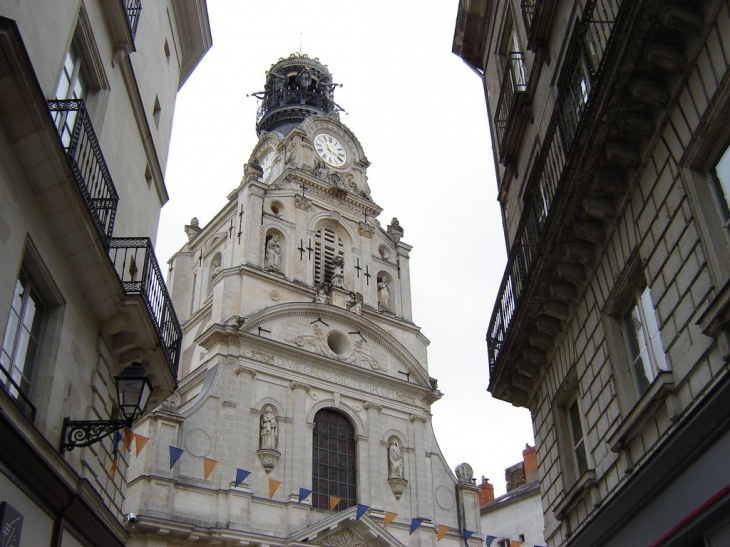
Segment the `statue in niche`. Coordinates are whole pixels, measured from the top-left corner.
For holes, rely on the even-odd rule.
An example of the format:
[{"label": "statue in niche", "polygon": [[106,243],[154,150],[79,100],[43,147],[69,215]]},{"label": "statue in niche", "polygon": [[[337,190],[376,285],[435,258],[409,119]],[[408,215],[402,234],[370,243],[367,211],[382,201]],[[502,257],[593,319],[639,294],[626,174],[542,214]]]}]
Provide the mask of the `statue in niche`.
[{"label": "statue in niche", "polygon": [[404,471],[403,466],[402,452],[397,439],[393,437],[390,442],[388,450],[388,478],[397,478],[402,479]]},{"label": "statue in niche", "polygon": [[276,450],[277,448],[278,435],[276,418],[272,411],[271,407],[267,406],[261,418],[260,425],[260,449]]},{"label": "statue in niche", "polygon": [[297,83],[299,84],[300,94],[300,99],[305,101],[307,94],[308,88],[310,87],[312,80],[311,72],[305,67],[300,72],[297,76]]},{"label": "statue in niche", "polygon": [[221,269],[221,265],[220,261],[216,260],[213,263],[213,270],[211,275],[211,279],[215,279],[220,273]]},{"label": "statue in niche", "polygon": [[380,311],[384,311],[388,310],[389,300],[389,288],[385,278],[379,278],[377,286],[378,288],[378,307]]},{"label": "statue in niche", "polygon": [[265,269],[271,271],[279,271],[281,248],[278,242],[278,235],[274,234],[269,240],[266,245],[265,260]]}]

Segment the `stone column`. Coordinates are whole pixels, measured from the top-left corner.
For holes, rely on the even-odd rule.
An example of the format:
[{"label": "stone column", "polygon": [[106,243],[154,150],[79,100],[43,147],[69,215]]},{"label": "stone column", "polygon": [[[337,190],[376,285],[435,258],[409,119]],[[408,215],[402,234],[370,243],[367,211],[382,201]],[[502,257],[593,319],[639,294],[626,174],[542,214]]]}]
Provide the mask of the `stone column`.
[{"label": "stone column", "polygon": [[293,381],[290,385],[292,392],[292,434],[292,442],[287,445],[291,447],[291,453],[286,455],[286,477],[289,485],[293,489],[290,494],[290,499],[297,501],[300,487],[304,487],[307,478],[312,474],[305,469],[306,439],[307,432],[306,421],[306,410],[307,396],[311,388],[305,384]]},{"label": "stone column", "polygon": [[401,316],[407,320],[412,320],[411,287],[410,282],[409,252],[413,247],[402,242],[397,242],[397,261],[399,268],[399,274],[400,278],[398,282],[400,288],[398,292],[400,312]]},{"label": "stone column", "polygon": [[[370,441],[368,445],[368,453],[361,456],[361,460],[366,463],[360,473],[361,484],[359,489],[363,500],[359,502],[380,510],[384,510],[384,500],[380,494],[388,489],[384,482],[387,478],[387,473],[381,477],[379,470],[387,467],[386,453],[382,449],[380,439],[382,432],[382,406],[367,401],[364,406],[367,410],[367,434]],[[383,484],[379,484],[382,479]]]},{"label": "stone column", "polygon": [[262,217],[265,189],[264,185],[255,183],[250,186],[248,203],[247,220],[245,220],[246,229],[244,233],[246,249],[245,250],[246,263],[258,266],[263,268],[263,234],[261,221]]}]

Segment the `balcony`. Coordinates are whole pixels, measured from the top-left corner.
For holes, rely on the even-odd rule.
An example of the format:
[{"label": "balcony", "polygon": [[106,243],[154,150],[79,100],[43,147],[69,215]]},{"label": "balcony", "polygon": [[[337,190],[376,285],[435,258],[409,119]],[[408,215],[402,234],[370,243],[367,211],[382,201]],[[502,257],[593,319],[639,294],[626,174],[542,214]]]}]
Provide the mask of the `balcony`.
[{"label": "balcony", "polygon": [[179,362],[182,339],[182,330],[174,309],[155,255],[151,240],[143,236],[143,238],[112,238],[109,252],[111,260],[126,295],[141,297],[148,313],[160,342],[160,346],[172,374],[176,379]]},{"label": "balcony", "polygon": [[539,49],[545,47],[549,36],[553,9],[556,3],[555,0],[522,0],[521,5],[522,16],[528,40],[527,49],[537,53]]},{"label": "balcony", "polygon": [[49,108],[59,133],[75,178],[100,237],[107,247],[112,234],[119,199],[83,100],[53,100],[48,102]]},{"label": "balcony", "polygon": [[[591,225],[582,238],[589,241],[572,244],[564,253],[572,256],[578,264],[561,264],[561,279],[548,288],[546,278],[538,279],[534,264],[539,260],[545,262],[548,252],[547,231],[554,235],[570,221],[565,214],[568,201],[573,198],[565,188],[569,180],[573,186],[575,174],[571,167],[578,150],[585,140],[579,134],[593,104],[593,99],[601,80],[607,51],[613,43],[613,31],[621,6],[621,0],[594,0],[588,2],[579,31],[566,57],[563,74],[558,84],[558,95],[539,156],[526,184],[525,201],[519,225],[509,253],[508,261],[491,319],[487,336],[490,363],[491,391],[502,371],[503,348],[517,336],[525,339],[514,345],[523,349],[518,359],[542,363],[560,321],[566,319],[567,302],[575,294],[575,287],[563,281],[572,277],[572,281],[584,280],[583,265],[591,261],[591,238],[604,229]],[[496,388],[503,397],[524,405],[527,386],[533,385],[529,377],[539,374],[529,363],[523,367],[531,370],[530,374],[519,373],[519,388],[508,390],[506,385]],[[508,133],[511,122],[508,116],[510,100],[499,98],[496,120],[498,138]],[[538,310],[547,306],[552,311],[528,328],[522,323],[519,334],[511,331],[516,315],[539,315]],[[525,1],[522,5],[527,24],[534,24],[534,17],[542,2]],[[519,89],[514,70],[508,70],[503,85],[503,96]],[[555,298],[547,303],[531,301],[539,291],[549,292]],[[500,150],[503,155],[506,147],[500,140]]]},{"label": "balcony", "polygon": [[119,59],[135,50],[135,39],[140,19],[142,8],[142,0],[106,0],[102,3],[104,8],[111,36],[114,44],[115,51],[115,58]]},{"label": "balcony", "polygon": [[503,78],[495,114],[495,126],[500,153],[500,161],[504,164],[511,162],[516,155],[524,126],[529,118],[528,108],[529,104],[529,98],[527,92],[527,80],[523,54],[519,52],[510,52],[507,57]]}]

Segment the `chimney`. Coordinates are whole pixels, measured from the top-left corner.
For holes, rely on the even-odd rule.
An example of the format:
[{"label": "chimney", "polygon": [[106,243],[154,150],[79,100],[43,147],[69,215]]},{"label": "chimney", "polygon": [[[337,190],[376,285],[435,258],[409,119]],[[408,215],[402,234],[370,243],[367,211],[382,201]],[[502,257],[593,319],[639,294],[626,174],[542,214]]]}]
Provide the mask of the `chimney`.
[{"label": "chimney", "polygon": [[482,507],[490,502],[494,500],[494,486],[489,483],[488,478],[487,480],[483,475],[481,484],[479,488],[479,506]]},{"label": "chimney", "polygon": [[538,466],[535,447],[528,444],[526,444],[526,448],[523,452],[524,472],[526,482],[530,482],[539,478],[538,471]]}]

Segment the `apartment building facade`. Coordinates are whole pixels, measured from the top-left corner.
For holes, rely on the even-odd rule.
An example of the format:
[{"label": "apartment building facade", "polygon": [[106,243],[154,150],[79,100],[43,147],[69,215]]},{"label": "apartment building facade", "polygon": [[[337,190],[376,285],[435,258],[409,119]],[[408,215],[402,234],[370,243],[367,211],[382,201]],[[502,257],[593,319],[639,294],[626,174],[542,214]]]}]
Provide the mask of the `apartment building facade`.
[{"label": "apartment building facade", "polygon": [[[62,546],[124,545],[127,535],[122,523],[127,458],[110,433],[122,420],[117,392],[124,380],[115,380],[132,362],[148,379],[152,391],[149,408],[165,399],[176,386],[182,332],[153,251],[160,210],[168,198],[164,179],[176,94],[212,43],[205,1],[79,0],[21,2],[2,0],[0,4],[0,328],[3,337],[0,365],[0,528],[3,545]],[[65,420],[95,422],[74,430]],[[103,436],[102,440],[86,447],[86,441]]]},{"label": "apartment building facade", "polygon": [[520,1],[461,0],[452,49],[481,77],[485,91],[509,259],[487,334],[490,374],[489,391],[496,397],[531,410],[536,437],[546,538],[549,545],[725,545],[730,534],[729,409],[730,235],[728,231],[730,195],[729,144],[730,4],[725,1],[524,0]]}]

